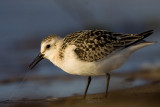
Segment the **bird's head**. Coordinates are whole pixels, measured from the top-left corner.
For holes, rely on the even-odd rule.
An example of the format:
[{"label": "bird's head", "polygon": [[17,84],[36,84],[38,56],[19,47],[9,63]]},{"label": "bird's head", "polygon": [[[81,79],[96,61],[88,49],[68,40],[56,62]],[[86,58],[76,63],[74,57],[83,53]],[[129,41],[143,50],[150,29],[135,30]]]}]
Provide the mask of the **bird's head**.
[{"label": "bird's head", "polygon": [[41,44],[41,48],[40,52],[36,58],[34,60],[29,66],[30,69],[34,68],[38,63],[39,62],[43,59],[45,58],[46,59],[51,59],[52,55],[54,52],[56,48],[56,44],[60,39],[61,38],[55,35],[51,35],[47,37],[42,40]]}]

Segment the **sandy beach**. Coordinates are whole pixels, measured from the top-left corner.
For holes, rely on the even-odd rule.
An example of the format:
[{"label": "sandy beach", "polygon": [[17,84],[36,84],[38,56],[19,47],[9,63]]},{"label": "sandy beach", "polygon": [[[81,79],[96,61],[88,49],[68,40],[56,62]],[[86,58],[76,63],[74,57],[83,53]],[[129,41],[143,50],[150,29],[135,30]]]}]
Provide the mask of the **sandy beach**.
[{"label": "sandy beach", "polygon": [[108,98],[105,98],[103,93],[92,94],[88,95],[86,99],[83,99],[83,96],[74,96],[62,98],[54,99],[55,98],[41,99],[23,99],[16,101],[9,101],[1,103],[0,105],[6,107],[4,106],[17,107],[51,107],[60,106],[58,107],[72,106],[83,107],[81,106],[87,107],[91,107],[89,106],[96,107],[100,106],[105,107],[107,106],[112,107],[153,107],[159,107],[160,105],[159,98],[160,100],[160,82],[156,82],[154,83],[134,88],[122,90],[113,91],[109,93]]},{"label": "sandy beach", "polygon": [[[135,73],[127,73],[122,75],[121,73],[113,74],[111,75],[115,76],[119,76],[117,77],[123,76],[123,78],[127,78],[125,80],[129,82],[132,82],[133,80],[138,78],[150,80],[150,83],[148,84],[130,88],[124,89],[119,89],[111,91],[109,93],[107,98],[104,97],[105,93],[102,93],[88,94],[85,100],[83,97],[84,96],[76,94],[68,97],[61,97],[59,98],[49,97],[37,99],[21,98],[23,99],[15,100],[13,99],[9,101],[1,102],[0,105],[1,107],[5,106],[14,107],[51,107],[58,106],[63,107],[67,106],[90,107],[90,106],[95,107],[102,106],[117,107],[159,107],[160,105],[160,79],[158,79],[160,76],[159,70],[157,69],[153,74],[151,70],[147,70],[149,71],[147,73],[146,70],[141,70],[141,73],[140,71]],[[126,85],[125,83],[122,85]],[[156,72],[156,77],[155,75]]]}]

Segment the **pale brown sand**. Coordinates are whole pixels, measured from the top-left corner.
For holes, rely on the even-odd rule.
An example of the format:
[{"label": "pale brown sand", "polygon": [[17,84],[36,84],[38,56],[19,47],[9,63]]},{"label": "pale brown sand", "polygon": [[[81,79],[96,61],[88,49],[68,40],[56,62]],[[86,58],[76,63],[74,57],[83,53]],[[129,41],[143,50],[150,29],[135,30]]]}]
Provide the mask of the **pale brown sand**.
[{"label": "pale brown sand", "polygon": [[8,103],[2,104],[2,106],[9,105],[12,107],[50,107],[59,106],[57,107],[69,106],[88,107],[96,107],[100,106],[113,107],[159,107],[160,105],[160,81],[159,83],[158,81],[151,84],[138,87],[129,89],[121,90],[114,91],[110,92],[108,98],[105,98],[103,93],[88,95],[86,99],[83,99],[82,96],[75,96],[63,98],[55,99],[50,98],[46,99],[39,99],[29,100],[25,99]]},{"label": "pale brown sand", "polygon": [[106,98],[104,97],[104,93],[100,93],[87,95],[87,99],[83,99],[83,96],[74,96],[62,98],[53,99],[55,98],[37,99],[23,99],[16,101],[7,101],[4,103],[0,103],[0,107],[8,107],[6,106],[15,107],[58,107],[70,106],[86,107],[100,107],[98,106],[105,107],[160,107],[160,74],[159,69],[158,69],[153,72],[154,71],[150,71],[142,70],[134,73],[122,74],[112,74],[112,75],[126,78],[126,81],[130,81],[133,79],[139,78],[140,79],[146,79],[151,81],[151,83],[150,84],[132,88],[129,89],[117,90],[109,92],[109,94],[108,98]]}]

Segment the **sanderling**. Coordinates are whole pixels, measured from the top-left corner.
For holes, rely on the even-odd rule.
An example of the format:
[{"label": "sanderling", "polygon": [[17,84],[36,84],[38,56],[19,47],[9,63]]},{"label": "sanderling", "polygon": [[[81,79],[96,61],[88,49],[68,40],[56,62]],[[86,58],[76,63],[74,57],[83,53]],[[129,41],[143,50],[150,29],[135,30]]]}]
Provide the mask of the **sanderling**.
[{"label": "sanderling", "polygon": [[91,76],[104,75],[106,75],[106,96],[107,96],[109,84],[110,76],[109,72],[122,66],[124,63],[133,52],[139,49],[144,47],[156,43],[154,42],[149,42],[142,40],[146,37],[147,37],[153,33],[153,29],[139,34],[128,34],[116,33],[104,30],[81,30],[83,31],[78,31],[70,34],[63,38],[60,37],[55,35],[51,35],[42,40],[40,53],[30,65],[30,69],[31,69],[40,61],[45,58],[51,61],[52,63],[60,68],[66,72],[70,74],[88,76],[88,80],[86,88],[85,87],[84,97],[86,97],[87,92],[89,85],[91,81]]}]

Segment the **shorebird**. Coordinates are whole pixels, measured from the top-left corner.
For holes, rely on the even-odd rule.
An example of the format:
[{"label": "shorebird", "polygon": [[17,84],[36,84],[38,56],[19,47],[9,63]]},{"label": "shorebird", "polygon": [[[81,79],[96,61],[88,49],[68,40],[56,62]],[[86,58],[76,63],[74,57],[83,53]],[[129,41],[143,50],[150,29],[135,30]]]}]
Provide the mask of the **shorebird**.
[{"label": "shorebird", "polygon": [[120,68],[129,57],[132,53],[139,49],[150,45],[156,43],[154,42],[148,42],[144,40],[143,39],[147,37],[153,33],[153,29],[139,34],[128,34],[116,33],[105,30],[81,30],[83,31],[78,31],[67,35],[66,37],[62,38],[58,36],[54,35],[51,35],[43,39],[41,43],[41,49],[39,54],[31,64],[29,66],[31,70],[39,61],[40,61],[45,58],[46,59],[50,60],[53,64],[57,66],[66,72],[70,74],[77,75],[88,76],[87,86],[86,86],[84,94],[84,98],[85,98],[91,81],[91,76],[104,75],[106,75],[106,94],[105,94],[107,97],[108,92],[110,77],[110,76],[109,72],[115,69],[116,69]]}]

